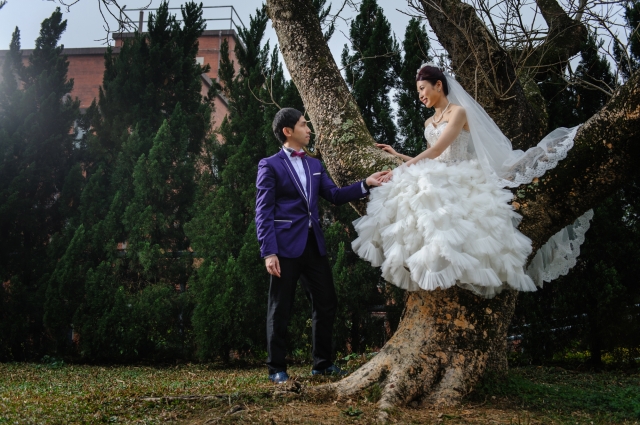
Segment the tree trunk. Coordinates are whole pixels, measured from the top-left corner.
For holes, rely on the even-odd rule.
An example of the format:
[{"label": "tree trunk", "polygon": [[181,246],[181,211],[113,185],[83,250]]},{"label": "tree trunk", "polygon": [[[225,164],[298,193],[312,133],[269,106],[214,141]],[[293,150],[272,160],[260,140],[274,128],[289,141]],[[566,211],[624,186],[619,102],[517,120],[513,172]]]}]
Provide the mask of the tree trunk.
[{"label": "tree trunk", "polygon": [[383,410],[399,405],[404,405],[415,400],[424,404],[449,405],[457,402],[470,391],[485,371],[492,355],[505,353],[507,329],[512,317],[517,293],[507,290],[490,300],[475,296],[470,291],[455,287],[445,290],[409,292],[403,317],[395,334],[372,360],[341,381],[310,390],[312,394],[347,398],[373,385],[380,385],[381,397],[378,403],[382,417],[386,416]]},{"label": "tree trunk", "polygon": [[[456,287],[443,291],[417,291],[409,294],[405,311],[397,332],[371,361],[342,381],[311,389],[316,394],[326,394],[342,397],[351,395],[377,384],[382,389],[379,404],[382,420],[387,408],[416,400],[427,403],[452,404],[469,392],[487,369],[506,370],[506,332],[514,311],[517,294],[507,290],[490,301]],[[393,158],[375,148],[372,139],[322,36],[321,28],[310,1],[267,0],[267,7],[288,69],[301,95],[318,135],[317,146],[334,180],[340,185],[350,183],[384,167],[398,164]],[[606,108],[580,130],[574,149],[549,179],[549,184],[530,185],[518,191],[519,207],[524,216],[522,231],[532,239],[537,248],[560,228],[574,220],[618,186],[635,158],[627,158],[640,128],[638,74],[616,94]],[[529,104],[508,58],[470,8],[453,4],[457,0],[447,0],[463,19],[456,22],[443,19],[437,36],[455,38],[460,25],[466,25],[486,46],[471,53],[481,60],[484,56],[492,61],[491,75],[477,85],[470,75],[475,75],[478,63],[467,69],[462,56],[469,57],[469,43],[462,49],[448,47],[453,62],[461,67],[462,80],[467,90],[482,92],[478,97],[499,126],[511,137],[517,136],[520,146],[532,145],[541,135],[543,118]],[[615,150],[615,156],[602,156],[602,149]],[[364,207],[361,203],[356,208],[362,213]]]}]

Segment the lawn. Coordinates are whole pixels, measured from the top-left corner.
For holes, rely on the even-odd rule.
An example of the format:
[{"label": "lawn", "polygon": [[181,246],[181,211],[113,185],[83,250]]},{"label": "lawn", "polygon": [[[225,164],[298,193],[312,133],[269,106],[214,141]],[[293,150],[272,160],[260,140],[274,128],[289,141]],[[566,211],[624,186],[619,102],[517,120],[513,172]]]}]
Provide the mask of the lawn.
[{"label": "lawn", "polygon": [[[273,391],[280,388],[268,383],[264,367],[223,368],[219,365],[188,364],[171,367],[66,365],[60,362],[46,364],[0,363],[0,424],[146,424],[169,423],[185,424],[266,423],[306,423],[313,424],[372,423],[375,416],[375,400],[366,397],[321,403],[308,400],[294,393],[277,394]],[[555,367],[522,367],[512,369],[507,377],[486,380],[458,407],[439,410],[407,407],[391,412],[392,422],[410,424],[619,424],[640,424],[640,375],[637,370],[632,373],[613,371],[599,373],[577,372]],[[310,378],[308,366],[297,366],[290,369],[292,376],[303,385],[317,385],[323,381]]]}]

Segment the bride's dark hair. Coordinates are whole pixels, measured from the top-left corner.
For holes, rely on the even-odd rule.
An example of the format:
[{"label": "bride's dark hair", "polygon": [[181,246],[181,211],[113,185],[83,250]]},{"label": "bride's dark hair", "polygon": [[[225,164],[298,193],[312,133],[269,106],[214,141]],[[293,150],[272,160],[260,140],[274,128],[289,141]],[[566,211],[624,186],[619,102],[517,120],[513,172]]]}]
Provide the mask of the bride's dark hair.
[{"label": "bride's dark hair", "polygon": [[432,66],[426,65],[420,68],[416,76],[416,81],[427,81],[435,86],[436,82],[441,80],[443,89],[445,96],[447,96],[449,91],[448,85],[444,74],[439,68]]}]

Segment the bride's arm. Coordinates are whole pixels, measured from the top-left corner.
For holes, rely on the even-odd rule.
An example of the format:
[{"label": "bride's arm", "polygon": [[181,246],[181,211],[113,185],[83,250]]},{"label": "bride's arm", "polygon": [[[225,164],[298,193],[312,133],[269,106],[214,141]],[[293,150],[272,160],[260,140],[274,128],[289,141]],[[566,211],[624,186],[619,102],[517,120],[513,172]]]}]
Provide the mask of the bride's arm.
[{"label": "bride's arm", "polygon": [[391,146],[384,144],[380,144],[376,143],[376,147],[377,147],[393,155],[394,156],[401,158],[405,162],[411,159],[412,159],[412,157],[402,154],[401,154],[394,150]]},{"label": "bride's arm", "polygon": [[467,121],[464,108],[460,107],[452,111],[447,125],[435,144],[419,154],[415,157],[407,161],[406,164],[408,166],[412,165],[425,158],[434,159],[447,149],[460,133]]},{"label": "bride's arm", "polygon": [[412,159],[410,156],[398,153],[396,156],[400,158],[404,161],[406,162]]}]

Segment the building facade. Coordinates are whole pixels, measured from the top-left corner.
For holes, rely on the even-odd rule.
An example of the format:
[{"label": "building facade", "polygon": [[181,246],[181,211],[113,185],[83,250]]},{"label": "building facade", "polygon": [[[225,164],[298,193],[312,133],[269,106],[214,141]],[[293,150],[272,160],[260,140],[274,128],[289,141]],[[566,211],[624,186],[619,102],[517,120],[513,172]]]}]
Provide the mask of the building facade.
[{"label": "building facade", "polygon": [[[63,52],[67,57],[69,62],[68,78],[74,80],[74,88],[70,94],[72,98],[79,98],[81,111],[85,111],[98,96],[99,88],[102,84],[105,67],[104,62],[104,57],[107,47],[91,47],[89,48],[65,48]],[[220,67],[220,49],[225,39],[229,45],[229,55],[238,70],[237,60],[235,60],[235,47],[240,42],[236,31],[232,29],[224,30],[205,30],[199,39],[199,48],[196,60],[202,65],[209,64],[210,72],[202,74],[202,95],[206,94],[213,81],[217,80]],[[228,104],[223,95],[219,94],[214,101],[215,111],[212,116],[214,127],[219,126],[224,116],[228,114]],[[135,33],[122,33],[113,35],[114,42],[113,53],[118,54],[122,45],[129,39],[133,37]],[[25,48],[22,52],[25,64],[33,50]],[[0,50],[0,66],[1,66],[9,50]]]}]

